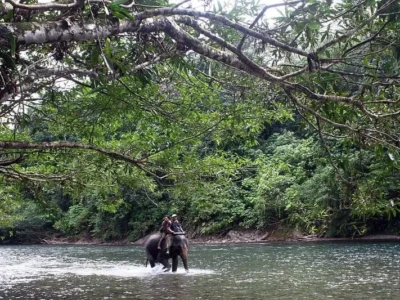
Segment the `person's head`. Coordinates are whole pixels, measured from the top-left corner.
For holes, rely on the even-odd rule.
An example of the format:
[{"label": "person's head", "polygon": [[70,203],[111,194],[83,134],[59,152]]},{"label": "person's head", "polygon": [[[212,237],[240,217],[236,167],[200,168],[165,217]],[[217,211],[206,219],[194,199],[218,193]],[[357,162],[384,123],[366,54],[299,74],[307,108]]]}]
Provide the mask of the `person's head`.
[{"label": "person's head", "polygon": [[167,220],[165,221],[169,220],[169,216],[167,215],[164,217],[164,220]]},{"label": "person's head", "polygon": [[173,221],[177,220],[177,215],[175,214],[172,215],[172,219]]}]

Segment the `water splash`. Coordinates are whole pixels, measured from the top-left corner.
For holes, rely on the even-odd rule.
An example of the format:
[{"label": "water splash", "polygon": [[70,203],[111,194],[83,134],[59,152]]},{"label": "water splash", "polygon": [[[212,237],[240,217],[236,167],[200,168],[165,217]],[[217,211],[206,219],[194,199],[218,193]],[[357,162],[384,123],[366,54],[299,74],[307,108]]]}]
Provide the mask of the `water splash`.
[{"label": "water splash", "polygon": [[112,266],[105,264],[98,264],[94,267],[87,266],[83,269],[81,268],[73,269],[69,269],[64,273],[67,273],[84,276],[96,275],[101,276],[126,277],[145,277],[159,275],[181,275],[192,276],[201,275],[214,274],[214,271],[210,270],[195,269],[191,269],[188,273],[182,269],[178,269],[178,271],[174,273],[170,272],[163,272],[163,265],[156,265],[156,267],[152,269],[150,267],[146,267],[138,265],[127,266],[125,265],[117,265],[113,264]]},{"label": "water splash", "polygon": [[7,258],[4,255],[0,260],[0,287],[11,286],[14,284],[28,282],[49,277],[60,277],[72,275],[83,276],[98,276],[121,277],[129,278],[130,277],[140,278],[161,275],[178,275],[191,276],[213,274],[213,270],[191,269],[188,274],[180,267],[176,273],[168,272],[164,272],[161,264],[152,269],[143,265],[135,264],[129,261],[123,261],[111,262],[104,259],[98,259],[76,258],[72,261],[70,257],[54,256],[49,257],[37,255],[33,255],[28,259],[23,261],[18,259],[18,255],[14,255]]},{"label": "water splash", "polygon": [[182,268],[178,268],[177,272],[173,273],[171,271],[169,272],[164,272],[163,270],[163,266],[159,264],[158,264],[152,269],[149,267],[146,269],[151,271],[151,275],[184,275],[188,276],[205,275],[215,274],[215,271],[211,270],[201,269],[190,269],[188,273]]}]

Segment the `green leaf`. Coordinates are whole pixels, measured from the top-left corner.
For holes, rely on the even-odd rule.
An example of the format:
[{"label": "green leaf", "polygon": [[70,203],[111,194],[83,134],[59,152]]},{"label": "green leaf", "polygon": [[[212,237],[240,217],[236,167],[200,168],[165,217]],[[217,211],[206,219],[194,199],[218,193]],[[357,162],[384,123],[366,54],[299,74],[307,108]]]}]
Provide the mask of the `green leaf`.
[{"label": "green leaf", "polygon": [[107,38],[105,41],[104,52],[108,58],[111,57],[112,53],[112,48],[111,44],[110,39]]},{"label": "green leaf", "polygon": [[13,10],[10,10],[9,12],[2,17],[5,22],[9,22],[12,21],[13,17]]},{"label": "green leaf", "polygon": [[365,6],[368,7],[374,6],[376,1],[374,0],[366,0]]},{"label": "green leaf", "polygon": [[101,86],[90,90],[88,93],[88,95],[96,93],[101,91],[105,89],[107,87],[105,86]]},{"label": "green leaf", "polygon": [[116,17],[121,20],[125,19],[125,15],[121,13],[116,11],[112,11],[112,15]]},{"label": "green leaf", "polygon": [[320,25],[318,23],[314,22],[310,23],[309,22],[308,26],[310,29],[314,31],[314,30],[318,30],[320,27]]},{"label": "green leaf", "polygon": [[97,65],[99,61],[99,59],[101,52],[101,48],[97,45],[96,44],[91,52],[90,59],[90,65],[93,66]]},{"label": "green leaf", "polygon": [[308,42],[311,42],[312,36],[310,27],[307,26],[306,29],[305,34],[306,32],[306,37]]},{"label": "green leaf", "polygon": [[121,11],[122,16],[123,15],[128,19],[132,21],[135,21],[135,19],[128,11],[124,9],[125,10]]},{"label": "green leaf", "polygon": [[16,50],[16,39],[14,35],[12,34],[10,34],[9,41],[10,39],[11,51],[11,55],[14,59],[15,58]]},{"label": "green leaf", "polygon": [[1,51],[0,52],[0,58],[4,59],[3,60],[4,65],[12,69],[15,69],[15,63],[12,57],[6,53]]},{"label": "green leaf", "polygon": [[[111,10],[114,16],[115,16],[120,19],[120,17],[124,16],[127,20],[128,19],[132,21],[135,21],[135,19],[129,11],[121,7],[120,6],[113,3],[114,4],[110,4],[109,7]],[[120,14],[114,14],[114,12],[118,12]]]},{"label": "green leaf", "polygon": [[221,2],[219,0],[217,3],[218,7],[218,11],[221,11],[219,12],[223,11]]}]

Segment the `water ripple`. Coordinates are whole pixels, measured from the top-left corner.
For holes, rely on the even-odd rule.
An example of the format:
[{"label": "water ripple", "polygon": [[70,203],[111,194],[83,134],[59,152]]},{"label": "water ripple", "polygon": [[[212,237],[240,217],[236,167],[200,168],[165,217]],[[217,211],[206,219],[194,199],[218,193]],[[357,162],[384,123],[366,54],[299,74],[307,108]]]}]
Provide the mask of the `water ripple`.
[{"label": "water ripple", "polygon": [[189,262],[190,272],[186,273],[180,265],[177,273],[163,273],[160,266],[152,270],[144,265],[144,252],[142,247],[70,246],[36,246],[0,247],[0,299],[51,299],[63,298],[88,299],[258,299],[398,299],[400,294],[400,244],[394,243],[325,243],[327,244],[255,245],[230,246],[194,245],[190,247]]}]

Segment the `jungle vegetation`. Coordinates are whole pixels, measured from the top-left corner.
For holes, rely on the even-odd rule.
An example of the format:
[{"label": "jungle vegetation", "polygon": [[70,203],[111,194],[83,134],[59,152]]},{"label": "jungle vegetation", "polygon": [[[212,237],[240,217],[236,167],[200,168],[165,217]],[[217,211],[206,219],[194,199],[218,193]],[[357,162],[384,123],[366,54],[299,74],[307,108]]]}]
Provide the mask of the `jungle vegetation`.
[{"label": "jungle vegetation", "polygon": [[164,214],[177,213],[186,229],[194,235],[221,233],[233,228],[265,229],[277,223],[321,236],[356,236],[376,232],[398,232],[400,228],[399,122],[400,108],[400,2],[395,0],[312,0],[261,2],[255,0],[215,1],[170,3],[166,0],[82,0],[47,2],[6,0],[0,7],[0,232],[3,239],[29,240],[49,232],[107,240],[124,239],[135,240],[157,228]]}]

